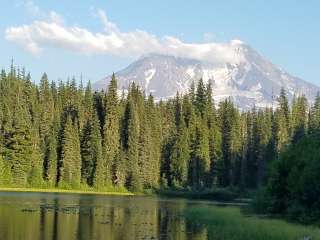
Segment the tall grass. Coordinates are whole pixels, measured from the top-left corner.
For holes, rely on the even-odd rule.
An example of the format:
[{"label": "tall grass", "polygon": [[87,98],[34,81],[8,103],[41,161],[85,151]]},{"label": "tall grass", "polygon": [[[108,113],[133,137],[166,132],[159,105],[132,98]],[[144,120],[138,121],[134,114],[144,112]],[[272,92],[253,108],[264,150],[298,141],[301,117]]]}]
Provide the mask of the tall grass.
[{"label": "tall grass", "polygon": [[0,187],[0,192],[2,191],[25,192],[39,192],[58,193],[68,193],[83,194],[87,194],[108,195],[135,195],[124,188],[116,187],[106,187],[97,189],[95,188],[91,188],[87,186],[83,185],[81,185],[81,186],[75,189],[73,189],[67,186],[62,186],[58,188],[44,186],[40,188],[26,187]]},{"label": "tall grass", "polygon": [[292,224],[281,220],[261,218],[254,216],[244,216],[239,208],[235,207],[211,207],[198,207],[190,208],[185,211],[185,215],[188,220],[193,221],[205,226],[207,229],[208,239],[221,240],[283,240],[297,240],[310,239],[315,240],[320,239],[320,229],[315,227]]},{"label": "tall grass", "polygon": [[199,191],[188,189],[179,189],[174,188],[170,189],[159,189],[157,192],[160,196],[175,197],[194,199],[200,199],[207,200],[220,201],[227,202],[231,201],[234,202],[236,198],[240,196],[237,190],[236,189],[226,188],[204,189],[203,189]]}]

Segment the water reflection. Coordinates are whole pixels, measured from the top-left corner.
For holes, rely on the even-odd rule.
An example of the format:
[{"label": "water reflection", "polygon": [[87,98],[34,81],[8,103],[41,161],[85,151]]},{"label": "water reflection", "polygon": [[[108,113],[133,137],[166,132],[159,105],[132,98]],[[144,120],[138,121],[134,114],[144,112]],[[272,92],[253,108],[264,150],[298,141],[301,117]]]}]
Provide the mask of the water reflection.
[{"label": "water reflection", "polygon": [[207,231],[205,227],[196,222],[191,222],[184,219],[181,213],[184,208],[191,206],[189,202],[182,200],[169,200],[146,197],[126,197],[104,196],[80,195],[56,194],[46,193],[42,194],[36,193],[0,193],[0,240],[14,240],[18,239],[31,240],[41,240],[48,239],[53,240],[64,239],[73,240],[77,239],[82,240],[119,239],[179,239],[183,240],[196,239],[203,240],[207,239]]}]

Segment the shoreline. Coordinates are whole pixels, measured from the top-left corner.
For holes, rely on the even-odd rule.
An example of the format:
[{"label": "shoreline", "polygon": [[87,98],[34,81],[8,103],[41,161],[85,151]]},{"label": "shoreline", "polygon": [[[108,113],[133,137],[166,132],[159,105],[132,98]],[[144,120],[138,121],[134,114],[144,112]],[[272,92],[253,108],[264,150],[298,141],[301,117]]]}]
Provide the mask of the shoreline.
[{"label": "shoreline", "polygon": [[104,195],[123,196],[132,196],[136,195],[136,194],[128,192],[108,192],[89,190],[76,190],[60,189],[52,188],[48,189],[44,188],[12,188],[0,187],[0,192],[24,192],[43,193],[56,193],[75,194],[80,194],[99,195]]}]

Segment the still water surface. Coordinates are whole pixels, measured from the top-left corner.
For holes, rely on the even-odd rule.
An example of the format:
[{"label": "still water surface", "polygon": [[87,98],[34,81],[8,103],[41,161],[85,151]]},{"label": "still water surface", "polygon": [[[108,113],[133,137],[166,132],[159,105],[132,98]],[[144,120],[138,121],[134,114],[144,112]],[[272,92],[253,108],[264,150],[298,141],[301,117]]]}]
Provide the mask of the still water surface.
[{"label": "still water surface", "polygon": [[0,192],[0,240],[61,240],[100,240],[105,239],[109,240],[154,239],[176,239],[187,240],[192,239],[207,240],[207,235],[205,227],[200,225],[196,222],[185,219],[182,214],[185,208],[191,208],[200,205],[210,204],[209,203],[197,201],[192,201],[180,199],[168,199],[152,197],[138,196],[113,196],[43,193],[26,193]]}]

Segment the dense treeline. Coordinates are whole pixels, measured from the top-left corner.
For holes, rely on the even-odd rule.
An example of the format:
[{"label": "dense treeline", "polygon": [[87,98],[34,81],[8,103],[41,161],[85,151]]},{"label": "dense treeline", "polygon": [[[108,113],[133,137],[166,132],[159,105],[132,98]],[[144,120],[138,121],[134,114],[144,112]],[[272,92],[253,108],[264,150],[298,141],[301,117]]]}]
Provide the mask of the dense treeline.
[{"label": "dense treeline", "polygon": [[296,144],[307,135],[316,135],[320,126],[320,96],[316,99],[315,104],[310,110],[306,98],[302,96],[295,96],[290,107],[284,89],[278,97],[278,107],[274,110],[270,108],[239,111],[230,99],[220,102],[217,109],[212,99],[212,88],[201,80],[196,85],[191,86],[189,93],[184,95],[177,94],[175,98],[165,101],[155,102],[152,96],[147,96],[133,82],[128,91],[119,94],[114,74],[106,91],[93,92],[89,82],[86,87],[77,84],[75,79],[66,82],[50,83],[45,73],[38,85],[32,83],[30,75],[13,67],[9,73],[1,72],[0,83],[0,184],[4,186],[20,186],[76,188],[87,186],[102,189],[114,186],[132,191],[141,191],[145,189],[156,189],[161,187],[186,188],[198,190],[219,187],[236,187],[240,189],[255,189],[267,183],[270,163],[292,144]]},{"label": "dense treeline", "polygon": [[319,136],[310,135],[304,137],[298,142],[288,147],[285,151],[280,154],[279,159],[273,162],[267,186],[258,192],[257,196],[254,202],[254,206],[258,212],[267,213],[273,213],[280,214],[303,223],[310,223],[317,222],[319,225],[320,209],[320,151],[320,141]]}]

